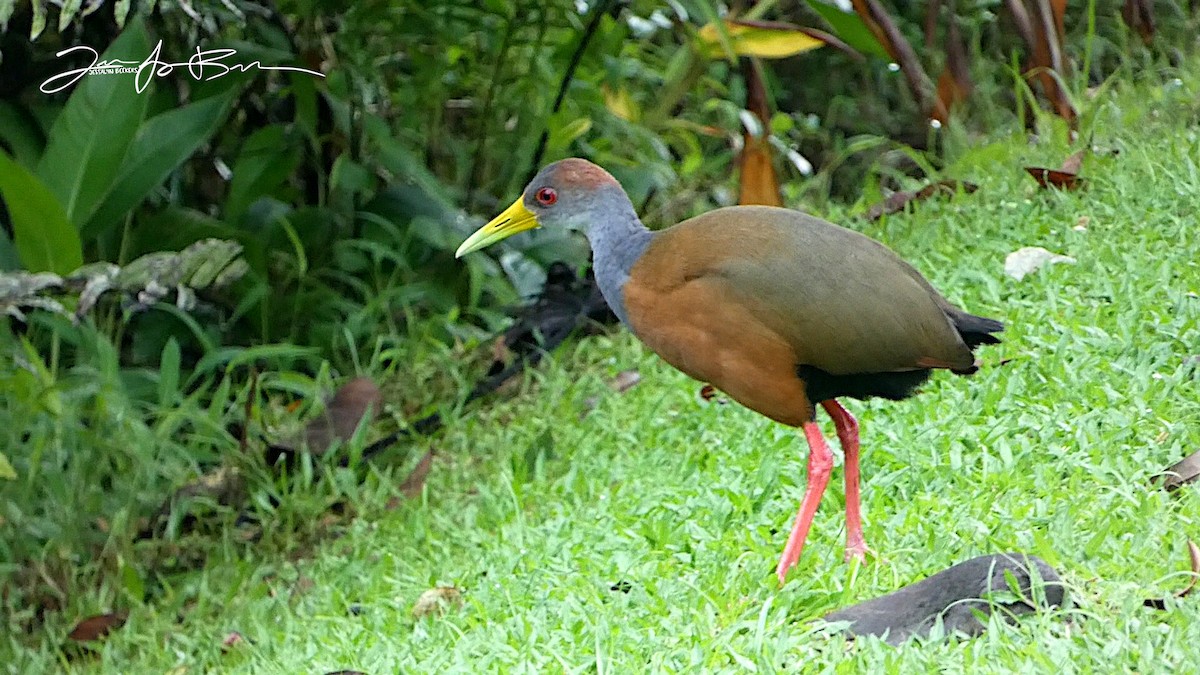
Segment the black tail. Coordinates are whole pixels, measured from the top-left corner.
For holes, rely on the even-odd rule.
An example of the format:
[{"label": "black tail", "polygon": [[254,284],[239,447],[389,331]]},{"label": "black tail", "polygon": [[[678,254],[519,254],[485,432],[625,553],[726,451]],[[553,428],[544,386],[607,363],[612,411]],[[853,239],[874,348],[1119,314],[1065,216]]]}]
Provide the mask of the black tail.
[{"label": "black tail", "polygon": [[1003,331],[1004,327],[1003,323],[993,319],[973,315],[954,308],[953,312],[947,312],[964,342],[971,350],[982,344],[1000,344],[1000,339],[991,334]]}]

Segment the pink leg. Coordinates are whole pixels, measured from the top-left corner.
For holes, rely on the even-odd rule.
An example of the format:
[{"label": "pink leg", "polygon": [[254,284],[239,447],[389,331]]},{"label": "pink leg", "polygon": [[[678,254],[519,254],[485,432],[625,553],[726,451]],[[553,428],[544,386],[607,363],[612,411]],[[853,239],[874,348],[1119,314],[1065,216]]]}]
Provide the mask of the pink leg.
[{"label": "pink leg", "polygon": [[845,558],[849,560],[855,558],[862,560],[868,551],[862,531],[860,496],[859,438],[857,420],[834,399],[822,402],[822,406],[833,420],[845,455],[845,487],[847,538]]},{"label": "pink leg", "polygon": [[807,422],[802,426],[809,448],[807,486],[791,532],[776,571],[781,584],[785,581],[787,571],[798,562],[808,533],[819,503],[828,483],[832,465],[832,457],[819,428],[815,422]]}]

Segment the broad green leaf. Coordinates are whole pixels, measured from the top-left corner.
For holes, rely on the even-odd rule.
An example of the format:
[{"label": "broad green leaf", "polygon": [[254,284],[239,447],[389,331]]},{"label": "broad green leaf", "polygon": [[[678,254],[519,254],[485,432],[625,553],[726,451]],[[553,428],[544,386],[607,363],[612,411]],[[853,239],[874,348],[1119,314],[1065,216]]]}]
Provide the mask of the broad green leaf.
[{"label": "broad green leaf", "polygon": [[65,275],[82,265],[82,247],[78,233],[67,218],[66,212],[46,185],[4,153],[0,151],[0,191],[12,222],[16,248],[22,264],[27,271],[34,272],[48,271]]},{"label": "broad green leaf", "polygon": [[[725,20],[724,25],[733,53],[739,56],[751,56],[774,59],[792,56],[824,46],[826,42],[807,33],[799,27],[786,24],[759,22],[744,22],[733,20]],[[716,23],[709,23],[700,29],[697,34],[702,44],[701,52],[710,57],[719,57],[724,53]]]},{"label": "broad green leaf", "polygon": [[[86,75],[78,83],[48,135],[47,147],[37,167],[36,173],[64,207],[69,220],[78,228],[88,221],[114,182],[136,132],[144,116],[150,96],[148,92],[138,93],[134,86],[134,74]],[[149,38],[142,23],[135,20],[124,30],[100,58],[106,61],[114,59],[139,62],[149,55]]]},{"label": "broad green leaf", "polygon": [[284,126],[272,125],[258,130],[246,140],[237,159],[233,165],[229,193],[225,206],[224,216],[228,222],[236,223],[255,200],[270,193],[292,175],[300,159],[299,149],[286,138]]},{"label": "broad green leaf", "polygon": [[118,225],[129,211],[135,208],[177,168],[193,154],[199,146],[209,139],[221,125],[237,92],[231,89],[227,94],[203,100],[157,115],[142,124],[133,141],[111,188],[90,219],[81,227],[81,235],[85,240],[100,235],[111,227]]},{"label": "broad green leaf", "polygon": [[888,58],[889,55],[857,13],[843,11],[836,6],[822,0],[808,0],[809,6],[820,15],[833,29],[834,34],[851,47],[863,54],[873,56]]},{"label": "broad green leaf", "polygon": [[13,480],[17,479],[18,476],[13,466],[4,454],[0,452],[0,479]]}]

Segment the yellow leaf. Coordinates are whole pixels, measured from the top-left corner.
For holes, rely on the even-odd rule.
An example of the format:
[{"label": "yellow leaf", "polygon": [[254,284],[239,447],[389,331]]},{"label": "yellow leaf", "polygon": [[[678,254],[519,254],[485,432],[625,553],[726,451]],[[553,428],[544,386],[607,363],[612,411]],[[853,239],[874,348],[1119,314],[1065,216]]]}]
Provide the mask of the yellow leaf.
[{"label": "yellow leaf", "polygon": [[635,121],[640,117],[639,112],[627,89],[623,87],[619,87],[614,90],[606,85],[602,85],[602,89],[606,106],[615,116],[627,121]]},{"label": "yellow leaf", "polygon": [[[733,53],[739,56],[751,56],[770,59],[785,58],[824,46],[825,42],[808,34],[798,27],[776,23],[759,23],[741,22],[726,20],[724,23]],[[715,23],[708,23],[697,32],[702,44],[701,52],[710,57],[719,57],[723,55],[719,34]]]}]

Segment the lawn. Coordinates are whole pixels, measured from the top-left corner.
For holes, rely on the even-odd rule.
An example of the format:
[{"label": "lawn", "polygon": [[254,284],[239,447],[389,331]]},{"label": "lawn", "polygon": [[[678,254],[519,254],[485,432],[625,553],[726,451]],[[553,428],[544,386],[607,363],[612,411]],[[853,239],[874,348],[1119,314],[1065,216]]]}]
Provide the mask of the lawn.
[{"label": "lawn", "polygon": [[[804,556],[782,589],[772,573],[804,486],[806,447],[800,435],[738,406],[700,400],[696,383],[668,367],[623,330],[570,343],[525,379],[516,392],[451,417],[445,432],[396,456],[437,449],[433,468],[420,498],[385,509],[389,489],[374,489],[341,534],[300,557],[228,544],[201,572],[175,579],[155,603],[137,607],[84,667],[125,673],[272,672],[685,672],[797,670],[807,672],[1152,672],[1194,668],[1200,653],[1200,597],[1169,601],[1164,612],[1143,607],[1144,598],[1163,596],[1186,585],[1187,538],[1200,539],[1200,492],[1193,486],[1171,495],[1151,486],[1151,477],[1200,445],[1200,222],[1200,69],[1116,87],[1084,102],[1083,134],[1098,150],[1084,162],[1085,188],[1074,192],[1040,191],[1022,166],[1056,166],[1074,149],[1059,132],[1031,145],[1023,133],[958,150],[944,175],[976,182],[980,190],[871,223],[839,213],[824,214],[881,240],[913,263],[957,305],[1005,321],[1004,345],[979,350],[986,367],[969,379],[940,374],[909,402],[847,403],[862,423],[865,532],[877,556],[858,566],[844,563],[840,457]],[[1070,588],[1072,606],[1010,626],[996,620],[983,638],[888,646],[876,639],[849,640],[822,632],[813,620],[830,611],[885,593],[976,555],[1007,551],[1036,553],[1060,571]],[[54,648],[75,619],[108,609],[111,587],[82,591],[42,637],[1,640],[0,659],[12,673],[56,670],[64,663]],[[1017,281],[1004,274],[1005,255],[1023,246],[1039,246],[1075,258]],[[443,585],[461,588],[463,602],[441,614],[414,619],[412,607],[424,590]],[[621,394],[608,383],[625,370],[636,370],[642,381]],[[235,630],[244,640],[224,651],[221,640]]]}]

